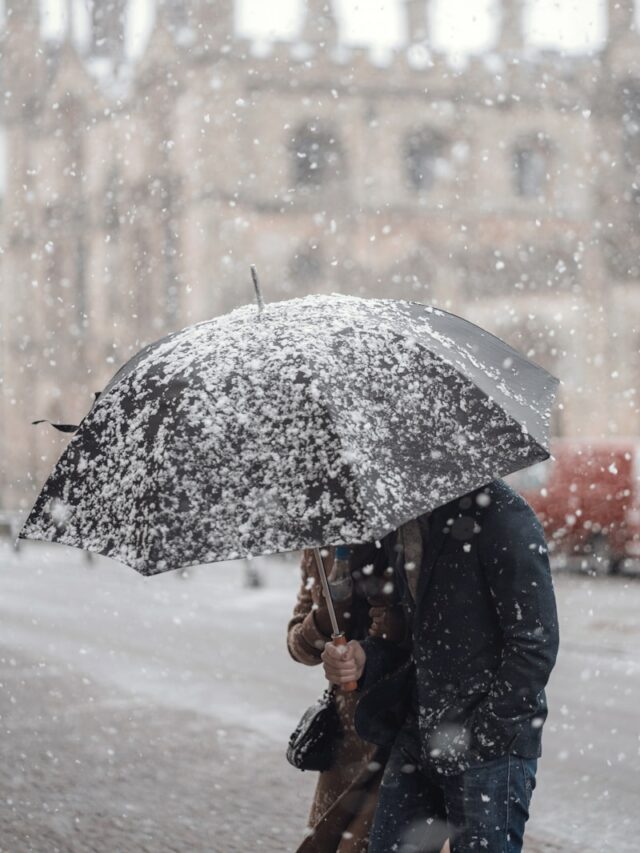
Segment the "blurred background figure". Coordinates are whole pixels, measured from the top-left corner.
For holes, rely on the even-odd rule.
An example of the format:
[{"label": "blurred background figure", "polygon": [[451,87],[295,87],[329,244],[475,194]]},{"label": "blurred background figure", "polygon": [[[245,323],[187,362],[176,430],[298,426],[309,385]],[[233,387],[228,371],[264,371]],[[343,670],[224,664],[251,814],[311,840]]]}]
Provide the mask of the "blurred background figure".
[{"label": "blurred background figure", "polygon": [[244,573],[244,583],[247,588],[259,588],[263,585],[263,581],[257,566],[250,560],[245,560],[244,563],[245,568]]}]

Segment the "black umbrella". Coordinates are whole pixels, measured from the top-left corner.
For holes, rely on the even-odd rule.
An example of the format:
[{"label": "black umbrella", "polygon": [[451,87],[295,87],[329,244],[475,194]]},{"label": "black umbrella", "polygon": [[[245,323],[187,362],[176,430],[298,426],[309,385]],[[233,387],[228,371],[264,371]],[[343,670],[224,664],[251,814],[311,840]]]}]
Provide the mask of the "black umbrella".
[{"label": "black umbrella", "polygon": [[147,575],[199,563],[327,545],[375,540],[410,519],[498,477],[548,458],[548,424],[558,380],[499,339],[458,316],[417,303],[329,295],[242,308],[168,336],[142,350],[118,371],[83,421],[44,486],[20,534],[24,538],[55,541],[111,556]]}]

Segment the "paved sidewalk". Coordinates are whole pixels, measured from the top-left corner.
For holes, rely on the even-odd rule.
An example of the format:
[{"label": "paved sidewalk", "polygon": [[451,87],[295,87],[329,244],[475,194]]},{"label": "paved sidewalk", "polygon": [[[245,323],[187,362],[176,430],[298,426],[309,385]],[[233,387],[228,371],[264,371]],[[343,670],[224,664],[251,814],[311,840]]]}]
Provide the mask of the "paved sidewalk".
[{"label": "paved sidewalk", "polygon": [[[278,559],[259,563],[266,584],[257,590],[243,587],[242,565],[232,564],[199,569],[185,581],[172,574],[147,580],[103,560],[88,566],[73,551],[32,547],[17,555],[0,551],[0,738],[0,853],[77,853],[235,853],[294,851],[301,837],[315,779],[288,766],[284,757],[285,741],[301,712],[324,686],[320,672],[291,662],[283,642],[299,576],[296,564]],[[640,780],[637,709],[640,696],[640,582],[563,576],[556,579],[561,618],[562,652],[550,686],[551,714],[545,728],[544,753],[532,809],[528,853],[600,853],[603,849],[637,853],[640,830],[636,794]]]},{"label": "paved sidewalk", "polygon": [[[222,730],[210,716],[187,711],[140,704],[132,709],[129,697],[98,686],[85,676],[67,667],[43,666],[10,652],[0,653],[1,719],[4,761],[0,763],[0,852],[5,853],[220,853],[283,853],[297,849],[315,778],[289,768],[276,745],[240,728]],[[528,853],[561,850],[560,846],[530,844]]]},{"label": "paved sidewalk", "polygon": [[0,850],[4,853],[110,853],[123,850],[129,853],[237,853],[293,851],[298,843],[314,779],[289,767],[271,742],[261,747],[253,734],[240,729],[222,730],[209,715],[149,705],[132,708],[128,697],[99,688],[80,673],[40,666],[12,653],[0,655],[2,761],[0,767]]}]

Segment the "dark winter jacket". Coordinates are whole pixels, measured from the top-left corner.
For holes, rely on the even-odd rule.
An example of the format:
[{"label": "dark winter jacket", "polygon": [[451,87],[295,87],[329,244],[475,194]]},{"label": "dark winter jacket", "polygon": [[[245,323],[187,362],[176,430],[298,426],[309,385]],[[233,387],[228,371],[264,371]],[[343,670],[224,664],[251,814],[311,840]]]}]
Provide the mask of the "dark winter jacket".
[{"label": "dark winter jacket", "polygon": [[383,556],[394,568],[395,590],[405,606],[413,634],[406,651],[382,639],[365,640],[367,659],[355,721],[361,737],[383,745],[391,743],[411,704],[419,714],[420,757],[445,775],[462,771],[473,761],[497,757],[510,752],[531,758],[541,755],[541,729],[548,712],[544,689],[555,662],[558,646],[558,623],[546,545],[540,521],[525,500],[499,479],[437,509],[420,523],[428,525],[416,602],[409,595],[397,530],[382,541]]}]

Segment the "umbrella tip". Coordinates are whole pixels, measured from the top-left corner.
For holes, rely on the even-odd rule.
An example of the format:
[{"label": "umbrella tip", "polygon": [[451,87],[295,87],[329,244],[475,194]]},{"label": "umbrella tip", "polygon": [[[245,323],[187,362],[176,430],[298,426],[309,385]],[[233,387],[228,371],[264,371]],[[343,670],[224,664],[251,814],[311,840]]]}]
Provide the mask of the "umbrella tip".
[{"label": "umbrella tip", "polygon": [[265,305],[261,290],[255,265],[251,264],[250,269],[252,278],[258,307],[258,314],[260,315],[264,309]]}]

